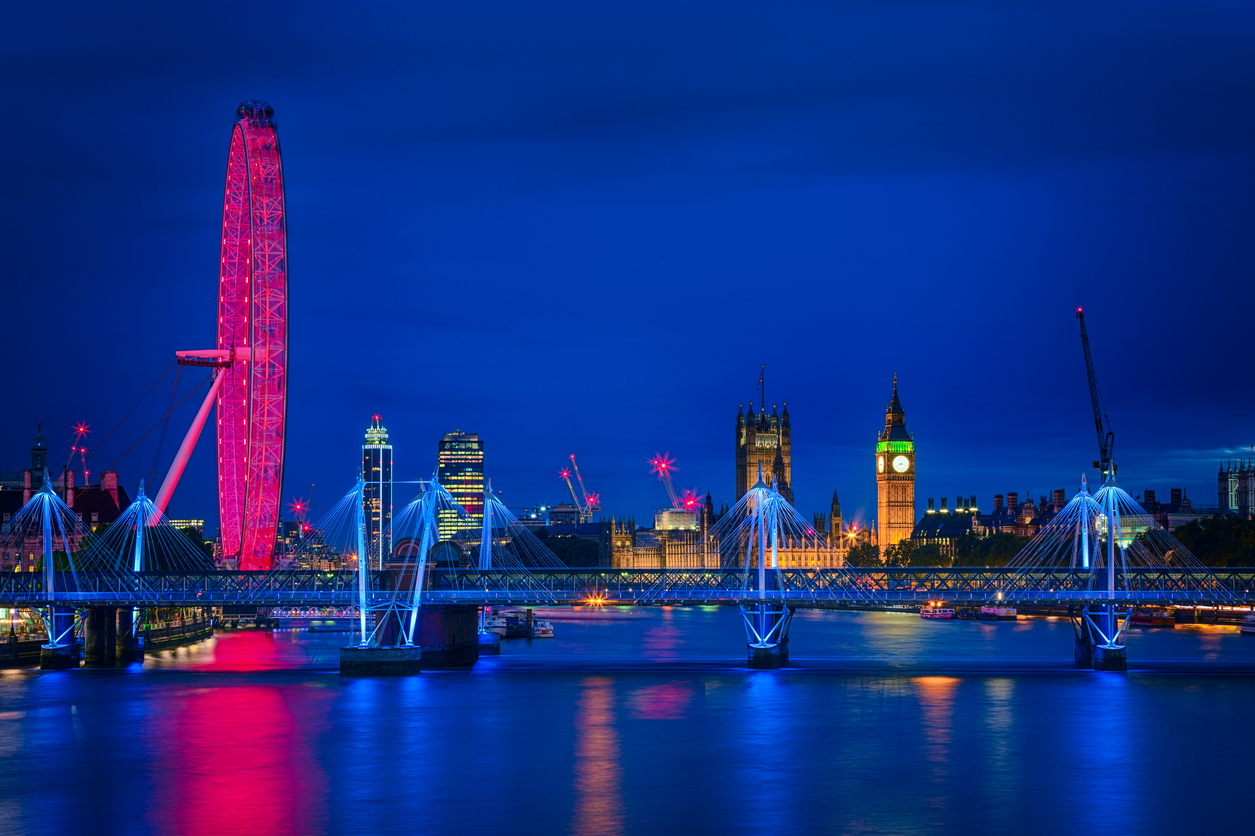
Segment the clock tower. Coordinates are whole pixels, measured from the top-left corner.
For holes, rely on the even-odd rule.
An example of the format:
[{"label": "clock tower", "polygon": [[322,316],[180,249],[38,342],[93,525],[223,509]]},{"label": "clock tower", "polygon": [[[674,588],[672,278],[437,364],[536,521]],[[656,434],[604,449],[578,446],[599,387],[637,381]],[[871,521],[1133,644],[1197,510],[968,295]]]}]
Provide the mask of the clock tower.
[{"label": "clock tower", "polygon": [[899,399],[895,372],[892,399],[887,408],[884,428],[878,439],[875,460],[878,504],[877,509],[878,542],[882,553],[890,546],[910,538],[915,524],[914,490],[915,486],[915,448],[911,434],[906,430],[905,414]]}]

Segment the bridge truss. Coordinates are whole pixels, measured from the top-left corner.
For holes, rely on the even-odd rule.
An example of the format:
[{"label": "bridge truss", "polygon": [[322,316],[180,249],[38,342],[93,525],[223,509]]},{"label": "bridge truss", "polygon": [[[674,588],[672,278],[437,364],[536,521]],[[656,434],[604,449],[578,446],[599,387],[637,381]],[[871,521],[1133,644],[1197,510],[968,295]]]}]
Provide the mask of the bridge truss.
[{"label": "bridge truss", "polygon": [[[1013,593],[1019,605],[1054,606],[1104,604],[1163,606],[1255,606],[1255,569],[1218,569],[1203,573],[1177,568],[1135,568],[1124,573],[1125,585],[1114,594],[1090,588],[1090,572],[1065,568],[1028,571],[1020,569],[912,568],[776,569],[774,589],[745,588],[742,569],[696,570],[532,569],[527,577],[512,569],[448,569],[428,567],[419,599],[422,605],[457,604],[510,606],[647,605],[736,605],[765,598],[803,608],[841,608],[860,609],[918,605],[930,602],[979,605]],[[359,603],[359,572],[277,569],[268,571],[72,572],[35,573],[17,572],[0,574],[0,606],[42,607],[54,603],[70,606],[353,606]],[[369,606],[387,604],[409,581],[397,571],[365,572],[365,588]]]}]

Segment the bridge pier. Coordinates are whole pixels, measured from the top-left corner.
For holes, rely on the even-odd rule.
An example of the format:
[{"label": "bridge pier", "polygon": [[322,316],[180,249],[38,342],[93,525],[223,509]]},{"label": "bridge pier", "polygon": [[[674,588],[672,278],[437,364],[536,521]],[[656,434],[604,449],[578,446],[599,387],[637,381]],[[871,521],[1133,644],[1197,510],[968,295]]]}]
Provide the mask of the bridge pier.
[{"label": "bridge pier", "polygon": [[1069,606],[1069,613],[1074,629],[1074,663],[1079,667],[1100,671],[1118,672],[1127,670],[1127,650],[1125,646],[1107,640],[1103,633],[1120,636],[1119,614],[1112,605],[1094,608],[1084,607],[1078,615],[1073,608]]},{"label": "bridge pier", "polygon": [[402,676],[416,675],[421,672],[422,648],[415,646],[385,647],[341,647],[340,652],[340,676],[361,677]]},{"label": "bridge pier", "polygon": [[114,665],[117,633],[117,607],[92,607],[87,610],[83,633],[84,639],[84,665]]},{"label": "bridge pier", "polygon": [[137,662],[142,663],[144,659],[144,650],[141,637],[137,636],[139,619],[142,609],[126,607],[118,609],[117,616],[116,660],[120,663],[128,664]]},{"label": "bridge pier", "polygon": [[399,645],[401,610],[380,610],[377,615],[382,620],[375,634],[377,645],[340,648],[340,671],[342,676],[406,676],[420,673],[423,668],[436,669],[473,666],[479,657],[478,607],[473,604],[419,607],[413,645]]},{"label": "bridge pier", "polygon": [[75,612],[74,608],[58,607],[51,607],[47,621],[47,627],[49,635],[49,642],[41,647],[40,666],[42,670],[63,670],[77,668],[80,662],[80,648],[75,641],[74,630]]},{"label": "bridge pier", "polygon": [[780,604],[761,603],[740,606],[747,635],[747,664],[750,669],[765,670],[777,669],[787,664],[789,657],[789,631],[794,611],[793,607]]},{"label": "bridge pier", "polygon": [[472,666],[477,662],[479,654],[478,607],[473,605],[446,605],[442,606],[424,606],[420,608],[415,643],[423,648],[423,662],[425,667],[431,669]]}]

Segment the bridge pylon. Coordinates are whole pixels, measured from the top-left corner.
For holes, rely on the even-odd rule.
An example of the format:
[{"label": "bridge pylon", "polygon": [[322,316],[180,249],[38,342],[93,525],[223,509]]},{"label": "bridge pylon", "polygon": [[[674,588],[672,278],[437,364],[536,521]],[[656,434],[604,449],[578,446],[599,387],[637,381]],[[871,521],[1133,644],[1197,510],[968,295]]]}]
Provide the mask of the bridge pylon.
[{"label": "bridge pylon", "polygon": [[[746,596],[740,607],[746,638],[748,667],[755,669],[775,669],[787,664],[789,657],[790,629],[794,610],[792,595],[802,591],[788,589],[781,571],[782,552],[817,556],[828,551],[829,546],[811,524],[804,520],[779,492],[775,483],[767,486],[760,466],[757,481],[728,513],[711,529],[710,537],[717,545],[721,564],[727,568],[740,568]],[[837,568],[833,573],[844,574]]]},{"label": "bridge pylon", "polygon": [[[359,560],[358,599],[361,636],[360,644],[340,649],[340,674],[351,676],[413,675],[420,672],[424,664],[437,668],[474,663],[477,659],[476,607],[465,605],[423,605],[429,564],[441,543],[438,526],[442,517],[470,521],[466,511],[434,478],[421,484],[420,492],[392,521],[394,551],[387,569],[381,572],[382,586],[371,590],[364,560]],[[361,479],[346,498],[356,518],[351,528],[357,539],[355,549],[360,556],[365,553]],[[460,546],[454,544],[453,551],[460,553]]]},{"label": "bridge pylon", "polygon": [[42,485],[13,517],[0,528],[0,550],[13,557],[14,563],[9,571],[23,577],[37,601],[32,604],[43,620],[49,641],[41,649],[41,669],[78,668],[82,651],[76,640],[76,629],[79,623],[75,607],[69,602],[77,587],[78,551],[90,533],[79,517],[58,497],[45,469]]},{"label": "bridge pylon", "polygon": [[997,603],[1067,604],[1074,628],[1074,662],[1079,666],[1101,671],[1127,671],[1126,637],[1129,620],[1136,606],[1171,606],[1176,603],[1196,603],[1200,600],[1236,600],[1231,591],[1117,484],[1110,470],[1101,489],[1091,496],[1083,473],[1080,490],[1011,561],[1003,587],[996,592]]}]

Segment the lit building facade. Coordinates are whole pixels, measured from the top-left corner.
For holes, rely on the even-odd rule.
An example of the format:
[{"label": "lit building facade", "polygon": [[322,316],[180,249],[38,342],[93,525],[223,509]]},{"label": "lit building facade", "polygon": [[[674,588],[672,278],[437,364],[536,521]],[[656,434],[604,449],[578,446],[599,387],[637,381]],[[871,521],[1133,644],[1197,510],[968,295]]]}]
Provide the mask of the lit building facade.
[{"label": "lit building facade", "polygon": [[1234,513],[1248,517],[1252,512],[1253,499],[1255,499],[1255,468],[1248,459],[1244,462],[1240,460],[1221,463],[1218,478],[1218,505],[1221,513]]},{"label": "lit building facade", "polygon": [[375,414],[366,433],[362,451],[363,509],[366,526],[366,542],[371,566],[382,570],[384,559],[392,552],[391,529],[393,509],[393,450],[386,427],[382,426],[381,415]]},{"label": "lit building facade", "polygon": [[878,505],[877,522],[879,547],[883,550],[911,537],[916,522],[914,495],[916,471],[916,459],[913,439],[906,427],[905,414],[899,399],[895,373],[891,403],[887,406],[884,428],[878,439],[875,457]]},{"label": "lit building facade", "polygon": [[856,536],[854,528],[847,529],[844,524],[838,495],[835,489],[830,508],[830,514],[820,513],[813,514],[813,525],[815,530],[824,534],[831,550],[838,554],[843,562]]},{"label": "lit building facade", "polygon": [[[720,541],[706,529],[638,529],[633,518],[623,520],[612,519],[600,523],[600,553],[602,565],[618,569],[722,569],[740,566],[746,555],[739,550],[734,554],[721,554]],[[784,536],[779,543],[776,554],[777,566],[782,569],[813,568],[839,568],[845,564],[844,555],[834,548],[826,545],[820,546],[812,540],[804,545]],[[751,554],[751,568],[756,567],[755,554]]]},{"label": "lit building facade", "polygon": [[458,429],[445,435],[438,445],[437,480],[466,511],[470,520],[460,520],[455,512],[442,510],[438,514],[438,532],[441,540],[451,539],[457,532],[468,530],[478,532],[482,525],[484,509],[484,444],[478,435]]}]

